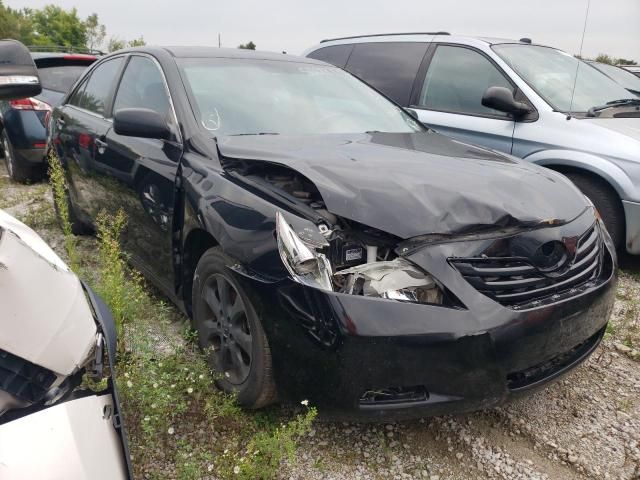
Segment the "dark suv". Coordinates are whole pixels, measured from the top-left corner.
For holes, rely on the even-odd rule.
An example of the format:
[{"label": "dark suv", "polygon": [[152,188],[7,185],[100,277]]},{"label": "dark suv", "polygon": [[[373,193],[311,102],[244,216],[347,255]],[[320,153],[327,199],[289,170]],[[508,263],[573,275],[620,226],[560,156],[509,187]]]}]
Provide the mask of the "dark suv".
[{"label": "dark suv", "polygon": [[45,171],[45,156],[47,137],[47,125],[52,109],[60,103],[65,95],[85,69],[97,59],[97,55],[80,53],[46,52],[32,52],[32,56],[37,67],[42,86],[42,92],[34,97],[0,102],[0,137],[7,170],[12,179],[21,182],[40,180]]}]

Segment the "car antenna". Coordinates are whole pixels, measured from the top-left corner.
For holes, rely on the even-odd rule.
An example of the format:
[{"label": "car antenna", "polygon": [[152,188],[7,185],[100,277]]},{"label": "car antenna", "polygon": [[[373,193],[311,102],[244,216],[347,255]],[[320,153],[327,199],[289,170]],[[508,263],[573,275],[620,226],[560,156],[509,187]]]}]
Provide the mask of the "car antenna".
[{"label": "car antenna", "polygon": [[591,0],[587,0],[587,3],[585,16],[582,35],[580,47],[579,58],[576,67],[576,72],[574,78],[574,83],[571,98],[569,111],[567,116],[567,120],[570,120],[572,118],[571,113],[573,108],[573,104],[575,92],[577,84],[577,79],[583,51],[584,38],[585,36]]}]

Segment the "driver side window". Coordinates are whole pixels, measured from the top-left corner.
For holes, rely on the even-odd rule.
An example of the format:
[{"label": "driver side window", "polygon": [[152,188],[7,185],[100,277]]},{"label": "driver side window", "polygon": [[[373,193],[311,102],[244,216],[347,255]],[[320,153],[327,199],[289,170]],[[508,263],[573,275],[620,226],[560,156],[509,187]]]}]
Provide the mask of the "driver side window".
[{"label": "driver side window", "polygon": [[154,110],[166,119],[170,126],[175,127],[175,119],[163,77],[157,65],[150,58],[139,56],[132,56],[123,75],[118,89],[113,108],[114,113],[121,109],[128,108],[144,108]]},{"label": "driver side window", "polygon": [[485,57],[479,53],[468,48],[444,45],[437,46],[437,48],[428,68],[419,98],[419,106],[428,109],[456,113],[509,118],[509,114],[482,106],[481,100],[488,87],[494,86],[503,87],[513,90],[513,86],[497,68]]}]

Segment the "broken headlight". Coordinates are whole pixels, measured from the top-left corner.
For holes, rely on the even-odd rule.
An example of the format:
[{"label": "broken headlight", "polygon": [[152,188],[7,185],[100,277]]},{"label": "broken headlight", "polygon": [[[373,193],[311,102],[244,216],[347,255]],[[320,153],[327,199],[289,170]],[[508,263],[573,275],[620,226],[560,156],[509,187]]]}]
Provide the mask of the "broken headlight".
[{"label": "broken headlight", "polygon": [[337,272],[336,276],[343,277],[344,281],[341,291],[345,293],[385,298],[395,300],[422,303],[441,304],[443,299],[442,291],[431,276],[403,258],[397,258],[391,261],[381,261],[360,265]]},{"label": "broken headlight", "polygon": [[276,235],[280,256],[286,268],[296,282],[329,291],[336,291],[342,293],[418,303],[443,304],[443,291],[431,276],[412,263],[402,258],[378,261],[376,254],[376,247],[366,246],[367,254],[367,263],[362,264],[334,272],[330,260],[318,250],[328,250],[329,245],[328,241],[322,245],[302,240],[289,224],[281,213],[276,212]]},{"label": "broken headlight", "polygon": [[281,212],[276,212],[276,232],[278,247],[282,261],[294,280],[303,284],[322,289],[333,291],[331,278],[332,272],[331,266],[325,255],[316,251],[305,244],[287,222]]}]

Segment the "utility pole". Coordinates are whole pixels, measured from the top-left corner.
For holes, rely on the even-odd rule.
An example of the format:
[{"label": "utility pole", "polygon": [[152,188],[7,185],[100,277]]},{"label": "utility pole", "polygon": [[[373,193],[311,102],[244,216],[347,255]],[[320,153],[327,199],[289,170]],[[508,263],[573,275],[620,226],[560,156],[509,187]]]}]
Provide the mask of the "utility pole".
[{"label": "utility pole", "polygon": [[222,34],[218,33],[218,46],[220,49],[221,45],[221,35]]}]

